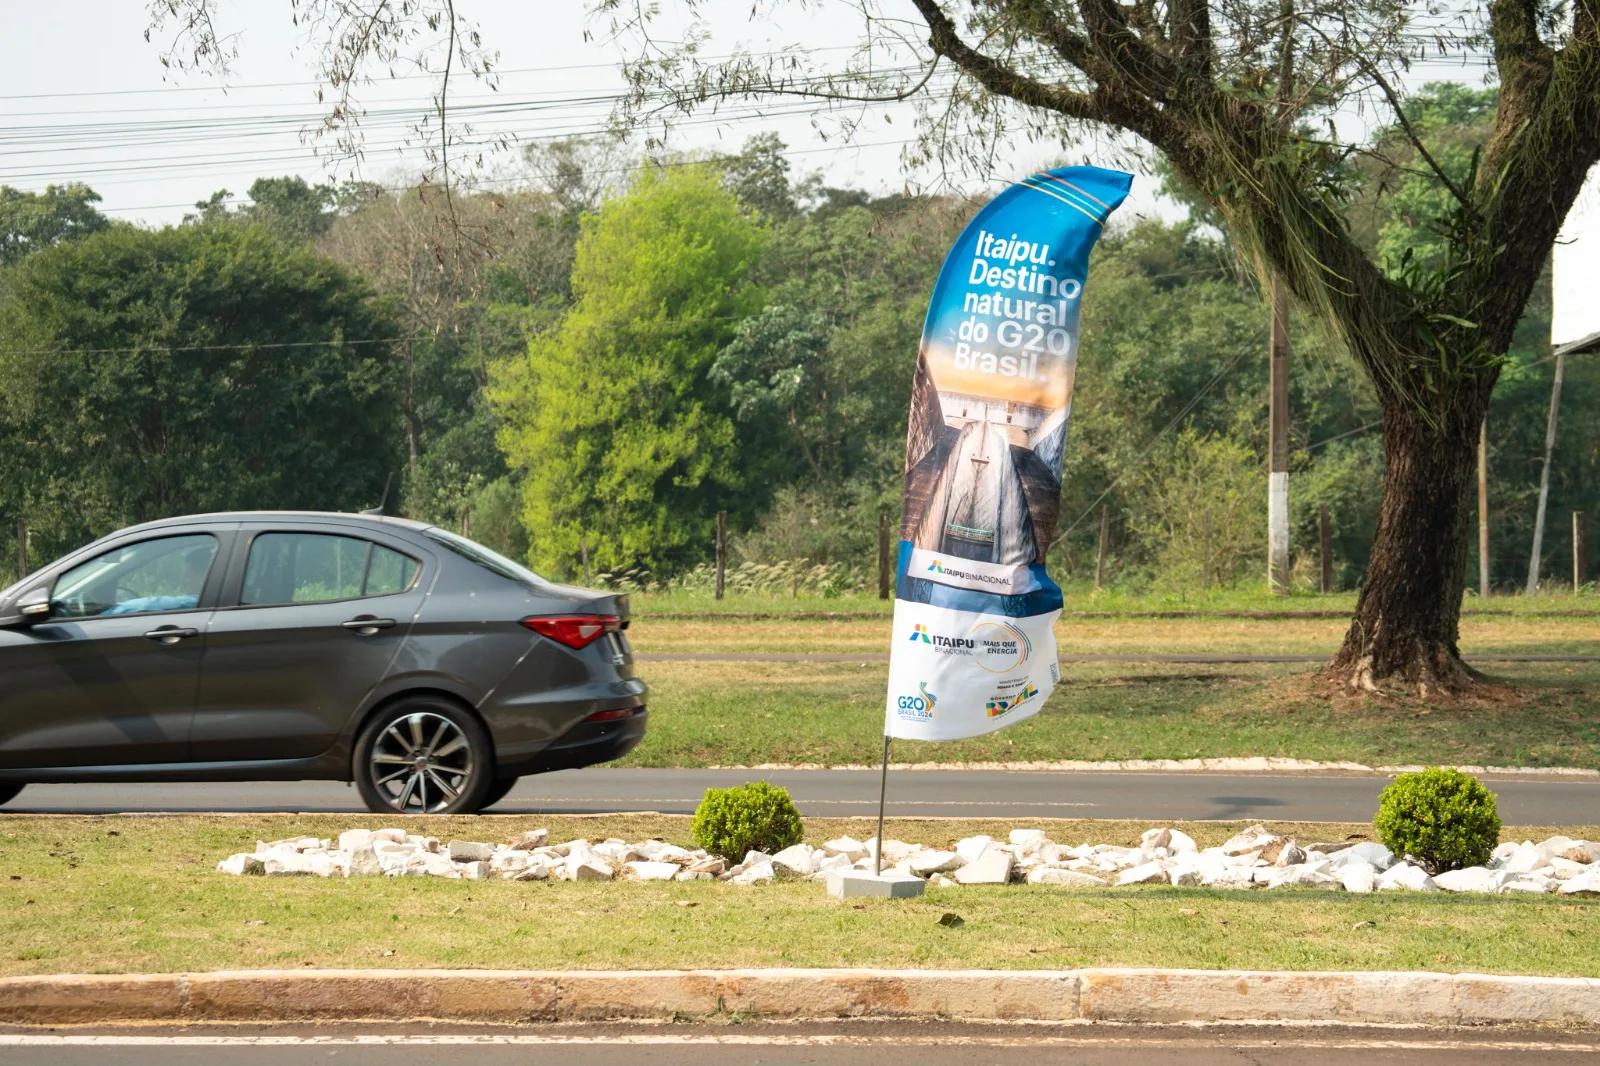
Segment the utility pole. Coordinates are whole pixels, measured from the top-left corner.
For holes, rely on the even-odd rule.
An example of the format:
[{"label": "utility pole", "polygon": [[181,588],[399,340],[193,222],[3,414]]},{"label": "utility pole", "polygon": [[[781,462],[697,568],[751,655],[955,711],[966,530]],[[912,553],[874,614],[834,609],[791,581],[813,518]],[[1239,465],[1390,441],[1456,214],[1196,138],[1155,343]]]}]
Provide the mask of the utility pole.
[{"label": "utility pole", "polygon": [[1537,592],[1548,495],[1550,470],[1556,434],[1560,394],[1564,377],[1565,352],[1557,353],[1547,425],[1547,432],[1529,571],[1525,592],[1531,596]]},{"label": "utility pole", "polygon": [[878,531],[878,595],[880,600],[889,600],[891,585],[889,529],[887,513],[880,513]]},{"label": "utility pole", "polygon": [[1491,595],[1490,576],[1488,497],[1487,453],[1486,436],[1487,415],[1481,423],[1477,457],[1478,495],[1478,540],[1480,597],[1486,599]]},{"label": "utility pole", "polygon": [[718,511],[716,526],[715,553],[715,600],[723,600],[725,591],[726,531],[726,523],[727,511]]},{"label": "utility pole", "polygon": [[1584,583],[1587,573],[1586,528],[1586,517],[1583,511],[1573,511],[1572,516],[1572,533],[1573,575],[1574,595],[1578,593]]},{"label": "utility pole", "polygon": [[590,575],[589,555],[587,549],[587,539],[586,532],[580,533],[580,554],[583,576],[583,581],[585,586],[589,585],[591,580]]},{"label": "utility pole", "polygon": [[1329,512],[1326,504],[1319,507],[1319,540],[1320,592],[1325,595],[1332,592],[1331,524]]},{"label": "utility pole", "polygon": [[1109,531],[1109,506],[1102,504],[1097,563],[1095,575],[1095,591],[1099,593],[1103,588],[1107,555]]},{"label": "utility pole", "polygon": [[1275,594],[1288,594],[1290,585],[1288,487],[1289,433],[1288,398],[1289,322],[1288,291],[1275,274],[1270,284],[1271,320],[1269,336],[1270,371],[1269,552],[1269,588]]},{"label": "utility pole", "polygon": [[1212,537],[1211,524],[1211,509],[1208,505],[1204,513],[1203,539],[1202,576],[1202,591],[1208,591],[1210,582]]},{"label": "utility pole", "polygon": [[25,518],[19,517],[17,521],[18,581],[26,577],[28,572],[27,553],[27,530]]}]

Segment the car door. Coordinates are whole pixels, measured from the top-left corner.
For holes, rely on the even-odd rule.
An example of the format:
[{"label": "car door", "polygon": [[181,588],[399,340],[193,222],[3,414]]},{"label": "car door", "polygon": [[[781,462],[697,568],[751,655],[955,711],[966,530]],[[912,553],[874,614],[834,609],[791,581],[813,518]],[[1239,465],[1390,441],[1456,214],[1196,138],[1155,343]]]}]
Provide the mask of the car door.
[{"label": "car door", "polygon": [[51,585],[51,612],[46,621],[0,633],[0,764],[9,767],[75,767],[178,763],[184,761],[205,644],[207,620],[218,591],[232,534],[227,526],[130,537],[54,574],[40,576]]},{"label": "car door", "polygon": [[325,753],[390,669],[423,602],[423,557],[407,542],[365,529],[245,525],[222,601],[211,622],[190,739],[193,758],[204,761],[308,759]]}]

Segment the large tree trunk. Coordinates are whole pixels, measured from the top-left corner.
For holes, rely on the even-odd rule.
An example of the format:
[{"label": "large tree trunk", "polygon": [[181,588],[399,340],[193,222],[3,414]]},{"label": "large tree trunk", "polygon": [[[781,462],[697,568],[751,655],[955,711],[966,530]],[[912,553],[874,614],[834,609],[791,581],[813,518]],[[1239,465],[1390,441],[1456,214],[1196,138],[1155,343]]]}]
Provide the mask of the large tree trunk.
[{"label": "large tree trunk", "polygon": [[1477,677],[1461,660],[1457,646],[1460,610],[1465,584],[1469,526],[1472,518],[1477,436],[1488,389],[1464,382],[1457,402],[1432,425],[1411,400],[1385,397],[1384,421],[1385,466],[1381,507],[1371,555],[1352,624],[1327,674],[1358,690],[1375,691],[1383,681],[1403,682],[1423,694],[1440,689],[1459,692]]}]

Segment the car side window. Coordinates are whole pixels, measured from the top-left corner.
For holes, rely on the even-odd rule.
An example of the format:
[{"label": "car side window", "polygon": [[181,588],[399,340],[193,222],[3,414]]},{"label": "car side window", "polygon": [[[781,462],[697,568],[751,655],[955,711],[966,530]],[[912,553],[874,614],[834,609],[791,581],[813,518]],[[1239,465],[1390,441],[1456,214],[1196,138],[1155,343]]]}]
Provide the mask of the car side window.
[{"label": "car side window", "polygon": [[264,533],[254,537],[247,559],[240,604],[261,606],[336,601],[403,592],[413,584],[421,565],[407,556],[359,538],[317,533]]},{"label": "car side window", "polygon": [[218,550],[217,539],[208,533],[145,540],[115,548],[69,570],[56,581],[52,596],[52,618],[81,618],[195,609]]}]

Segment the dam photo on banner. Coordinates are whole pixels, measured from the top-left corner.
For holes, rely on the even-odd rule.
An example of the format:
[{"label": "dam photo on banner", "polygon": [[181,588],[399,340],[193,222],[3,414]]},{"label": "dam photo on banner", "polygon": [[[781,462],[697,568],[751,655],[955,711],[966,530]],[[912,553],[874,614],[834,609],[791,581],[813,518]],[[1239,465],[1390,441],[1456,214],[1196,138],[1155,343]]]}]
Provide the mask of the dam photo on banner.
[{"label": "dam photo on banner", "polygon": [[1045,555],[1056,534],[1062,471],[1079,339],[1079,319],[1089,255],[1107,219],[1129,193],[1130,174],[1081,165],[1045,171],[1008,187],[980,210],[951,248],[935,285],[917,356],[909,422],[885,735],[901,739],[950,740],[991,732],[1036,714],[1060,679],[1053,627],[1062,607],[1061,591],[1045,571]]}]

